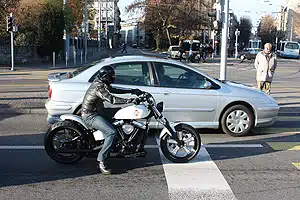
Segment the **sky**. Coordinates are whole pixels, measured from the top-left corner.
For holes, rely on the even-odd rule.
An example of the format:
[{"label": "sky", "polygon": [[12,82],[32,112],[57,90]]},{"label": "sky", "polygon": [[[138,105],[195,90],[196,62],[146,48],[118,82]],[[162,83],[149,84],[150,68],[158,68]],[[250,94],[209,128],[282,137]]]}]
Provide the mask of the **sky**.
[{"label": "sky", "polygon": [[[258,25],[257,21],[264,15],[273,12],[279,12],[280,10],[280,6],[281,4],[285,4],[285,0],[230,0],[230,7],[236,15],[238,17],[238,21],[241,16],[249,16],[252,21],[253,26],[254,26]],[[119,0],[119,5],[121,13],[121,16],[122,20],[126,20],[128,17],[125,12],[125,7],[134,1],[135,0]]]}]

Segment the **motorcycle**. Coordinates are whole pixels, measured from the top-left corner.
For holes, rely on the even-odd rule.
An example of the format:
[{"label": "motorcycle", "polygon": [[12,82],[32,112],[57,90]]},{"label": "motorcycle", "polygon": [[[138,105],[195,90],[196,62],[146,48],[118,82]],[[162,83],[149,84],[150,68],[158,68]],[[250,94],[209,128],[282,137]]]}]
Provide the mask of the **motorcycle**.
[{"label": "motorcycle", "polygon": [[[112,124],[117,131],[117,137],[112,149],[112,152],[130,157],[132,157],[142,143],[143,138],[147,136],[149,129],[149,124],[152,116],[164,127],[160,134],[160,147],[163,154],[170,161],[178,163],[184,163],[193,159],[198,153],[201,147],[201,140],[200,136],[192,126],[182,123],[170,123],[163,115],[163,102],[156,103],[154,97],[149,93],[144,93],[137,98],[134,104],[125,107],[118,110],[114,116]],[[100,151],[104,142],[104,138],[103,134],[100,130],[90,129],[85,125],[80,116],[65,114],[60,117],[62,121],[57,122],[49,128],[45,135],[44,142],[44,146],[47,153],[52,159],[60,163],[69,164],[77,162],[83,158],[92,154]]]}]

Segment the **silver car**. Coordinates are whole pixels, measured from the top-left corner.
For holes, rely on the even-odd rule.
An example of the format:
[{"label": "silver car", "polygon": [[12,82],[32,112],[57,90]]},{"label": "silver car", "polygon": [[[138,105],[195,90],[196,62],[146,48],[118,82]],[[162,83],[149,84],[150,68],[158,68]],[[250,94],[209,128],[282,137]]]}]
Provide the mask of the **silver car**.
[{"label": "silver car", "polygon": [[[48,76],[49,82],[49,92],[50,96],[45,105],[48,112],[48,122],[53,123],[59,120],[59,116],[67,113],[80,114],[81,104],[86,91],[91,83],[95,78],[98,70],[103,66],[110,65],[114,67],[116,72],[115,86],[125,88],[137,88],[150,93],[159,101],[163,101],[165,106],[164,111],[164,115],[172,122],[182,121],[191,125],[197,128],[207,128],[216,129],[221,128],[226,133],[233,136],[242,136],[248,134],[253,127],[258,127],[271,125],[275,122],[279,109],[279,107],[274,99],[270,96],[256,89],[240,84],[227,81],[220,81],[209,76],[203,73],[198,69],[173,60],[162,59],[142,56],[126,56],[107,59],[97,64],[82,68],[70,73],[51,74]],[[153,121],[150,126],[157,129],[160,125]],[[116,107],[106,103],[107,109]]]}]

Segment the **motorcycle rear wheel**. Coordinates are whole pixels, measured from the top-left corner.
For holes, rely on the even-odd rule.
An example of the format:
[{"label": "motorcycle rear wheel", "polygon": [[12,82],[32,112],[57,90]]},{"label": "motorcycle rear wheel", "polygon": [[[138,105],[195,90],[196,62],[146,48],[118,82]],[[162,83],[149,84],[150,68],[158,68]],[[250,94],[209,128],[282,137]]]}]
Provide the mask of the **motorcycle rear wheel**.
[{"label": "motorcycle rear wheel", "polygon": [[48,130],[45,135],[44,142],[44,146],[47,153],[51,158],[57,162],[64,164],[72,164],[77,162],[83,158],[84,156],[83,154],[75,153],[61,153],[54,151],[59,148],[60,148],[63,142],[61,141],[63,140],[67,141],[71,140],[76,137],[81,135],[80,128],[74,123],[70,121],[60,121],[51,126]]}]

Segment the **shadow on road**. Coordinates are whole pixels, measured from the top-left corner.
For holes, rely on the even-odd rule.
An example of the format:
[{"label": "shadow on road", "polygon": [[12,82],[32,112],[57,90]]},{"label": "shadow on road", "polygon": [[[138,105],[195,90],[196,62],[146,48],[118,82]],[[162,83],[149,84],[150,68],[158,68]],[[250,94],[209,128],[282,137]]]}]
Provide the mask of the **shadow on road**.
[{"label": "shadow on road", "polygon": [[261,144],[263,148],[237,148],[239,147],[233,148],[224,148],[224,151],[220,151],[220,148],[207,148],[208,151],[211,157],[214,161],[217,160],[224,160],[241,158],[267,154],[281,151],[288,150],[287,145],[283,144],[282,149],[274,150],[268,143],[276,142],[285,143],[289,143],[292,148],[294,144],[295,145],[299,145],[300,143],[300,131],[298,134],[286,135],[281,136],[271,137],[260,139],[248,139],[240,141],[234,141],[234,140],[222,143],[217,143],[218,145],[223,144],[221,145],[231,144],[229,145],[237,144],[235,145],[242,144],[240,145],[249,144]]},{"label": "shadow on road", "polygon": [[[36,183],[82,177],[98,174],[96,158],[97,153],[74,164],[60,164],[52,160],[43,149],[3,150],[0,150],[0,157],[2,161],[0,167],[0,188],[15,185],[32,184]],[[161,173],[162,167],[158,149],[147,149],[148,155],[144,158],[117,158],[112,156],[109,163],[110,167],[114,170],[115,174],[109,177],[124,179],[124,176],[129,176],[133,179],[135,178],[134,172],[131,171],[135,169],[143,168],[142,172],[139,173],[153,174],[153,172],[149,173],[147,167],[161,166],[158,176],[164,176]],[[21,143],[33,146],[42,145],[33,143],[37,140],[41,141],[45,134],[36,134],[34,135],[13,135],[0,137],[0,146],[3,145],[14,144],[18,141],[23,141]],[[147,144],[154,144],[155,140],[149,138]],[[147,177],[139,177],[143,179]],[[103,176],[100,173],[99,176]],[[142,175],[136,175],[137,177]]]},{"label": "shadow on road", "polygon": [[21,115],[21,113],[19,113],[12,108],[7,104],[0,104],[0,121],[1,121],[7,118],[11,118],[15,117],[19,115]]}]

